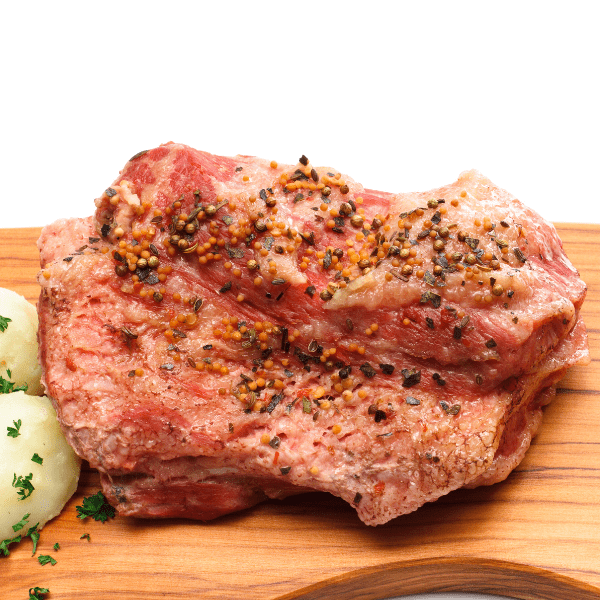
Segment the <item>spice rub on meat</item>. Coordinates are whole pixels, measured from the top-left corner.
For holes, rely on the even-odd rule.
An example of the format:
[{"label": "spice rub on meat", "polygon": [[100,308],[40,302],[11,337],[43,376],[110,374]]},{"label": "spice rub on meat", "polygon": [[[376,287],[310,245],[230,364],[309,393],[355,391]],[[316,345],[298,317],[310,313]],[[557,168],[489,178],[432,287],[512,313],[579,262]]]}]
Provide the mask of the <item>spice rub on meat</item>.
[{"label": "spice rub on meat", "polygon": [[588,360],[587,338],[579,313],[587,289],[563,251],[554,227],[475,171],[463,173],[456,183],[425,193],[392,194],[369,190],[333,169],[313,166],[304,155],[294,167],[245,156],[221,157],[170,143],[132,157],[114,183],[97,199],[94,218],[59,221],[45,228],[41,236],[40,354],[46,387],[70,444],[102,474],[104,493],[123,515],[209,519],[271,499],[311,490],[327,491],[346,500],[366,524],[378,525],[460,487],[490,484],[504,479],[523,457],[541,421],[541,411],[568,367]]}]

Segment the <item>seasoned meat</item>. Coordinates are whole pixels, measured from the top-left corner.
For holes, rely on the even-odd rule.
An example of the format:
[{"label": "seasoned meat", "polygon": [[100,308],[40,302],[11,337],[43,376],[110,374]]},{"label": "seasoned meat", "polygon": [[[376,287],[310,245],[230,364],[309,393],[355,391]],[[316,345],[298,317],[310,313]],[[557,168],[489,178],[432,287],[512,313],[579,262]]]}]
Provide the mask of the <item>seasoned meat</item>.
[{"label": "seasoned meat", "polygon": [[564,253],[553,226],[477,172],[464,172],[456,183],[425,193],[392,194],[369,190],[331,168],[313,166],[304,155],[293,167],[246,156],[225,158],[170,143],[132,157],[115,181],[97,199],[93,218],[59,221],[45,228],[40,239],[40,354],[45,384],[70,444],[101,473],[105,496],[125,515],[210,519],[262,501],[311,490],[327,491],[348,501],[366,524],[378,525],[460,487],[494,483],[505,478],[523,457],[541,421],[542,410],[568,366],[588,360],[587,337],[579,313],[587,289]]}]

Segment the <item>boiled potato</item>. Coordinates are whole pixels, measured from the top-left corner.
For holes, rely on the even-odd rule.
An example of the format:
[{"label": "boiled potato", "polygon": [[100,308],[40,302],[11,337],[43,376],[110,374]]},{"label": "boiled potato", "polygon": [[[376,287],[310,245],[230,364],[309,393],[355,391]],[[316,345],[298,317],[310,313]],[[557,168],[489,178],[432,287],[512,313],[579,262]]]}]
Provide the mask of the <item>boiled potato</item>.
[{"label": "boiled potato", "polygon": [[[24,533],[39,521],[39,530],[49,520],[58,515],[67,501],[76,490],[80,471],[80,460],[68,444],[60,428],[54,408],[47,397],[30,396],[20,391],[0,396],[0,541]],[[21,488],[13,486],[14,476],[25,478],[32,473],[30,482],[34,489],[28,497],[21,499],[18,492]],[[22,530],[15,532],[12,527],[22,519],[26,513],[30,513],[27,524]],[[20,419],[19,436],[10,437],[8,428],[15,429]],[[44,461],[41,465],[32,460],[35,453]]]},{"label": "boiled potato", "polygon": [[[38,349],[37,338],[38,320],[36,308],[20,295],[8,289],[0,288],[0,316],[11,320],[5,324],[0,333],[0,375],[5,379],[15,383],[15,387],[27,384],[27,393],[31,395],[40,395],[45,392],[40,381],[41,375],[41,368],[38,362]],[[5,372],[10,371],[10,378]]]}]

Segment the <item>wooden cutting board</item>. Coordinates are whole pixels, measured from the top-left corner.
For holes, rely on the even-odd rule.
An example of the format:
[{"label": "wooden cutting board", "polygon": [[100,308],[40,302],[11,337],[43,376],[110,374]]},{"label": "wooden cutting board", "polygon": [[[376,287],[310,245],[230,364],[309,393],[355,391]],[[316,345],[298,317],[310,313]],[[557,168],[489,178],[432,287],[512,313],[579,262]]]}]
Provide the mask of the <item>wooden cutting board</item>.
[{"label": "wooden cutting board", "polygon": [[[490,487],[458,491],[376,529],[363,525],[349,506],[330,495],[314,493],[264,503],[246,511],[206,523],[177,520],[152,521],[118,517],[106,523],[77,520],[75,506],[100,489],[98,474],[84,465],[79,489],[60,516],[43,529],[37,553],[54,555],[58,564],[42,566],[31,555],[31,541],[22,542],[7,558],[0,558],[0,597],[25,600],[29,587],[49,587],[49,600],[98,599],[151,600],[161,598],[272,600],[371,600],[423,592],[460,591],[506,594],[522,599],[580,600],[600,599],[600,271],[600,225],[557,225],[567,253],[588,285],[588,296],[582,311],[588,328],[592,359],[590,366],[573,368],[559,385],[557,397],[545,410],[543,426],[521,465],[503,482]],[[36,245],[39,229],[0,230],[0,286],[11,288],[35,303],[39,291],[35,280],[38,264]],[[58,552],[51,547],[59,541]]]}]

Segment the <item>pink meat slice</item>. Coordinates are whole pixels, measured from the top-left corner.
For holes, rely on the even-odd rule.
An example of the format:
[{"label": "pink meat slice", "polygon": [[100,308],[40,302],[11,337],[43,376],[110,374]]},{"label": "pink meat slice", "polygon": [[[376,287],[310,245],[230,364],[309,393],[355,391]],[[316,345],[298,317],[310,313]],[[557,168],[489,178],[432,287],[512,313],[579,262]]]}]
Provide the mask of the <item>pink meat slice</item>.
[{"label": "pink meat slice", "polygon": [[259,501],[312,490],[327,491],[346,500],[366,524],[378,525],[458,488],[500,482],[520,462],[541,422],[542,408],[554,395],[554,386],[570,366],[589,361],[585,328],[579,313],[587,288],[566,256],[553,226],[475,171],[463,173],[456,183],[425,193],[392,194],[369,190],[330,167],[314,167],[304,156],[297,165],[282,165],[250,156],[220,157],[170,142],[132,158],[109,188],[97,198],[94,217],[59,221],[44,228],[40,240],[40,353],[45,385],[69,441],[78,454],[101,472],[104,492],[121,514],[148,517],[181,516],[204,520],[251,506]]}]

